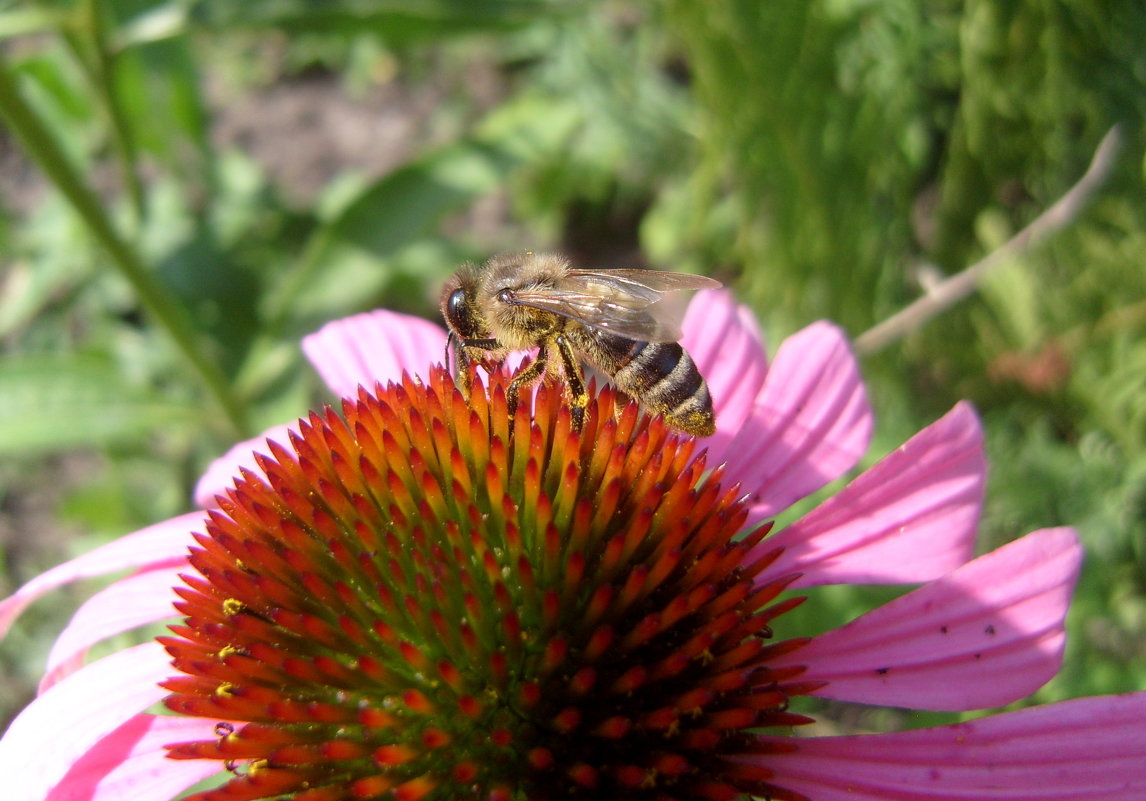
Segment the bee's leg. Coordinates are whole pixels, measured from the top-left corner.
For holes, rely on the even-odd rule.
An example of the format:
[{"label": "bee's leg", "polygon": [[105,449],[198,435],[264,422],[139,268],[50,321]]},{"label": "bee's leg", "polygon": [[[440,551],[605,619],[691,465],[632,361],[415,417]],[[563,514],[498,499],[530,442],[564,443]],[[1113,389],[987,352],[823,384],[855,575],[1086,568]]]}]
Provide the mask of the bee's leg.
[{"label": "bee's leg", "polygon": [[580,431],[583,425],[585,410],[589,402],[589,398],[579,360],[571,345],[564,336],[559,336],[554,339],[561,358],[563,369],[571,398],[571,418],[574,431]]},{"label": "bee's leg", "polygon": [[543,345],[540,349],[535,360],[525,368],[518,372],[510,382],[507,392],[507,410],[510,418],[514,418],[519,400],[520,390],[522,386],[530,387],[539,380],[546,371],[549,356],[547,347]]},{"label": "bee's leg", "polygon": [[471,355],[471,349],[486,350],[494,350],[501,347],[499,342],[494,339],[463,339],[455,337],[452,331],[447,336],[447,358],[450,344],[454,344],[454,370],[455,382],[468,404],[472,393],[473,373],[471,368],[476,361]]},{"label": "bee's leg", "polygon": [[471,368],[472,362],[462,347],[458,349],[456,353],[455,381],[461,393],[467,404],[469,403],[472,393],[473,373]]},{"label": "bee's leg", "polygon": [[484,339],[464,339],[459,341],[466,347],[471,348],[475,348],[483,350],[496,350],[502,347],[500,342],[496,339],[490,338]]},{"label": "bee's leg", "polygon": [[[452,331],[448,332],[444,355],[445,359],[444,365],[452,365],[452,372],[456,384],[468,404],[472,388],[472,377],[469,369],[470,361],[463,342]],[[451,346],[453,350],[453,357],[451,360]]]}]

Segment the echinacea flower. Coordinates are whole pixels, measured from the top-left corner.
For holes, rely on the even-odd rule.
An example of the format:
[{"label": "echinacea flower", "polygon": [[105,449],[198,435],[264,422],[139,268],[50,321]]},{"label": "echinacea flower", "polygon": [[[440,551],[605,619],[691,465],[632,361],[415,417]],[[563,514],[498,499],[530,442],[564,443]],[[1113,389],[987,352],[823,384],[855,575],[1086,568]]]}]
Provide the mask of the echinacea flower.
[{"label": "echinacea flower", "polygon": [[[769,367],[752,319],[723,293],[706,293],[691,307],[685,343],[710,381],[719,431],[703,442],[676,435],[605,388],[594,396],[582,432],[573,431],[558,387],[542,387],[508,418],[502,374],[489,377],[468,406],[439,366],[444,331],[385,311],[330,324],[303,346],[342,403],[269,438],[257,457],[244,445],[207,472],[198,495],[208,510],[161,523],[48,572],[0,605],[4,628],[33,598],[66,580],[128,567],[136,570],[86,602],[55,645],[40,694],[0,740],[7,799],[168,799],[218,773],[196,799],[664,799],[789,799],[891,801],[986,799],[1129,801],[1146,797],[1146,693],[1070,701],[942,727],[875,735],[804,737],[789,701],[802,695],[935,711],[1001,706],[1031,693],[1058,671],[1064,643],[1063,621],[1082,555],[1073,530],[1047,528],[973,560],[972,547],[985,478],[980,433],[973,411],[961,404],[806,515],[776,532],[765,521],[852,468],[867,446],[871,418],[853,359],[837,329],[816,324],[784,343]],[[808,639],[785,623],[802,587],[843,582],[923,585],[840,628]],[[170,635],[83,665],[87,648],[110,635],[168,617],[173,597],[180,616]]]}]

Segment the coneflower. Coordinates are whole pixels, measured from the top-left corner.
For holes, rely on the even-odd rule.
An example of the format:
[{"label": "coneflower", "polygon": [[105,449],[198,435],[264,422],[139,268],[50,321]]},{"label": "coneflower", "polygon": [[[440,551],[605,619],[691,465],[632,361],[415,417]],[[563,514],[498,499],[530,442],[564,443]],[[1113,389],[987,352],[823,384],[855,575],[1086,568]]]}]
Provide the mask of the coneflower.
[{"label": "coneflower", "polygon": [[[1081,556],[1071,529],[1038,531],[983,557],[969,560],[984,478],[980,436],[974,414],[962,404],[801,519],[772,533],[767,519],[851,467],[866,445],[870,421],[854,364],[836,329],[819,324],[786,343],[767,369],[752,322],[721,293],[696,301],[720,347],[701,336],[685,342],[712,385],[721,430],[704,442],[678,436],[605,389],[595,393],[583,431],[574,431],[558,386],[544,386],[508,418],[503,375],[494,374],[467,405],[442,369],[429,366],[445,335],[385,312],[333,324],[307,341],[306,351],[344,400],[268,440],[260,456],[224,460],[201,487],[209,512],[166,522],[51,571],[0,605],[4,627],[36,595],[73,577],[134,565],[140,569],[91,599],[59,639],[41,694],[0,740],[8,798],[167,801],[206,777],[194,799],[490,799],[785,799],[897,801],[935,799],[1140,799],[1146,789],[1146,694],[1078,700],[944,727],[877,735],[806,737],[788,702],[802,695],[925,709],[974,709],[1010,703],[1037,688],[1058,670],[1063,646],[1063,620]],[[836,582],[927,584],[839,629],[807,639],[783,615],[800,602],[799,588]],[[173,634],[81,667],[85,649],[100,638],[167,615],[176,596]],[[239,476],[224,490],[216,481],[220,469]]]},{"label": "coneflower", "polygon": [[581,432],[574,432],[560,389],[544,387],[509,420],[500,381],[469,406],[439,367],[422,384],[413,379],[343,402],[343,414],[313,414],[287,447],[258,462],[264,477],[246,474],[213,513],[190,558],[199,575],[189,576],[178,609],[188,618],[165,643],[181,676],[165,681],[171,710],[223,722],[220,737],[172,747],[172,757],[225,759],[236,775],[222,787],[196,796],[204,801],[292,796],[297,799],[400,798],[570,799],[594,792],[610,798],[726,799],[745,794],[792,799],[763,767],[736,760],[780,750],[762,743],[753,731],[806,722],[786,711],[788,699],[820,685],[800,683],[800,666],[769,667],[776,656],[798,649],[803,640],[773,642],[772,622],[800,599],[776,600],[794,576],[760,579],[777,552],[756,553],[768,526],[739,538],[747,513],[738,486],[724,486],[688,438],[679,438],[629,405],[617,410],[611,389],[597,395]]}]

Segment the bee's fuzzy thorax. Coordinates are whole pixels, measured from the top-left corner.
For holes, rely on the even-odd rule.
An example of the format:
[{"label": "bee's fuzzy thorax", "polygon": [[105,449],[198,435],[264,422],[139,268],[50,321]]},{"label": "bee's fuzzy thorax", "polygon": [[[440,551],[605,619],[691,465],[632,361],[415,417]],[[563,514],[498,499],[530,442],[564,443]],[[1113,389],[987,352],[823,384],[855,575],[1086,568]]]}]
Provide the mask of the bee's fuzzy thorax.
[{"label": "bee's fuzzy thorax", "polygon": [[506,302],[500,297],[503,291],[515,292],[532,291],[557,285],[568,273],[569,261],[558,254],[537,254],[529,252],[501,254],[489,259],[480,278],[476,295],[482,319],[488,321],[496,337],[503,347],[510,351],[534,348],[540,339],[563,327],[564,318],[552,312]]},{"label": "bee's fuzzy thorax", "polygon": [[487,262],[482,278],[481,289],[495,293],[503,288],[517,289],[553,285],[567,274],[570,264],[567,258],[559,254],[524,251],[496,255]]}]

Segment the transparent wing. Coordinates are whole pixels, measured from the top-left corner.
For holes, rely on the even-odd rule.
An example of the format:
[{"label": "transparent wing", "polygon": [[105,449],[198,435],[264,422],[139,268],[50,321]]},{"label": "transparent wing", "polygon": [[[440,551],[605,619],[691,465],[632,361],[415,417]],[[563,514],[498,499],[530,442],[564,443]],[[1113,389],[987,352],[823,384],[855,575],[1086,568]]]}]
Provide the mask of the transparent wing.
[{"label": "transparent wing", "polygon": [[681,298],[680,291],[720,287],[721,283],[705,276],[637,269],[571,270],[552,287],[514,292],[508,302],[548,311],[570,318],[593,328],[630,339],[653,342],[677,341],[681,335],[680,324],[684,310],[684,302],[672,302]]}]

